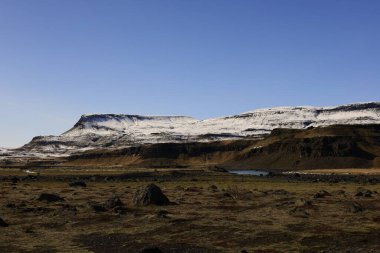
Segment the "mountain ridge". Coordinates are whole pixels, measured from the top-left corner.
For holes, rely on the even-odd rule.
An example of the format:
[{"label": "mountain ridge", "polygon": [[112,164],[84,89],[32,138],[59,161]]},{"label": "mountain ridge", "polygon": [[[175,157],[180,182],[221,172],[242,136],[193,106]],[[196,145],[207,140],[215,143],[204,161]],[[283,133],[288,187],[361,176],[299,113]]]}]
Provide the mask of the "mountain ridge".
[{"label": "mountain ridge", "polygon": [[85,152],[72,155],[62,162],[61,166],[82,166],[86,167],[97,166],[113,166],[142,167],[146,168],[153,167],[211,167],[215,166],[230,169],[251,169],[281,171],[305,169],[352,168],[378,168],[380,164],[380,123],[371,125],[338,125],[305,129],[278,129],[274,130],[263,138],[258,140],[251,140],[247,139],[210,142],[174,143],[162,143],[141,145],[127,148],[90,150]]},{"label": "mountain ridge", "polygon": [[186,116],[163,116],[124,114],[83,114],[72,128],[60,135],[40,136],[34,137],[31,142],[18,149],[19,154],[53,155],[68,155],[90,149],[127,147],[131,146],[156,143],[207,142],[211,141],[244,139],[248,138],[255,139],[270,134],[273,129],[281,128],[298,129],[305,129],[313,127],[336,125],[353,125],[380,124],[380,102],[367,102],[325,107],[301,106],[278,107],[258,109],[239,114],[222,117],[200,120]]}]

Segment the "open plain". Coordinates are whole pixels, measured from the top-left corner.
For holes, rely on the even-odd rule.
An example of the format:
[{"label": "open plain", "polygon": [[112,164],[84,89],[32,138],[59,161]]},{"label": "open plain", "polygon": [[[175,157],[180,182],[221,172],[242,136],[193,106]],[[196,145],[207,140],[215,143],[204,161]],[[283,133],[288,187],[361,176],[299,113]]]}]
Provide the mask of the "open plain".
[{"label": "open plain", "polygon": [[[110,170],[90,169],[86,170],[50,169],[40,169],[38,174],[28,174],[18,169],[2,169],[0,173],[0,218],[4,222],[0,228],[0,252],[271,252],[380,252],[380,180],[378,176],[332,175],[327,176],[294,174],[290,175],[245,176],[202,169],[114,169]],[[136,190],[151,183],[157,185],[172,203],[165,205],[154,205],[140,206],[133,202]]]}]

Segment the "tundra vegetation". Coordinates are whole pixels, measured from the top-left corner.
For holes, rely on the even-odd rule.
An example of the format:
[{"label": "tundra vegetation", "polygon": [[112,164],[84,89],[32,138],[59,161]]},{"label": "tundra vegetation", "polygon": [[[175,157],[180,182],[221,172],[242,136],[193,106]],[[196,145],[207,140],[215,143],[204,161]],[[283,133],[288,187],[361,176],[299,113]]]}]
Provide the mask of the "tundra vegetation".
[{"label": "tundra vegetation", "polygon": [[17,169],[0,169],[0,252],[380,252],[380,189],[378,176],[305,175],[300,174],[257,176],[237,175],[204,169],[155,169],[99,170],[51,169],[45,168],[37,175],[28,175]]}]

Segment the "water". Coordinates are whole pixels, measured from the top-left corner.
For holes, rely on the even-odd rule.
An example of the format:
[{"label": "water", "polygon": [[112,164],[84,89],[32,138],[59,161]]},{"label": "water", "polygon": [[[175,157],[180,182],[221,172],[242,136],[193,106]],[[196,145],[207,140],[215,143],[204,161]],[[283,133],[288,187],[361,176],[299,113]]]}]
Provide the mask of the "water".
[{"label": "water", "polygon": [[262,176],[260,175],[264,176],[268,175],[268,172],[255,170],[230,170],[229,172],[233,174],[244,175],[249,175]]}]

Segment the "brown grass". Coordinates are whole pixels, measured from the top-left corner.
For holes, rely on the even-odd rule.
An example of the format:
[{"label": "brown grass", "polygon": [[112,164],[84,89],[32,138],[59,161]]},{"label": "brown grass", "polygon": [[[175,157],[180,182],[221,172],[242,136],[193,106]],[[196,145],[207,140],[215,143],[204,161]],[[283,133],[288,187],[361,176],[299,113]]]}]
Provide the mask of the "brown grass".
[{"label": "brown grass", "polygon": [[[354,196],[358,187],[380,192],[380,185],[360,185],[356,183],[325,183],[291,182],[282,179],[233,175],[217,173],[189,174],[175,178],[160,177],[169,171],[157,171],[154,179],[136,178],[120,181],[87,181],[87,188],[77,188],[69,187],[67,182],[58,179],[52,180],[22,181],[14,184],[8,181],[0,181],[0,217],[9,223],[10,227],[0,227],[0,252],[41,252],[45,250],[52,252],[136,252],[147,246],[156,246],[168,252],[239,252],[244,249],[250,252],[318,252],[325,250],[332,252],[376,252],[380,246],[378,239],[380,234],[380,195],[375,193],[369,198]],[[156,183],[176,205],[137,207],[132,204],[133,193],[140,186],[151,182]],[[96,213],[89,206],[90,202],[102,203],[114,195],[120,197],[126,208],[126,212],[121,214],[110,211]],[[42,191],[56,193],[65,198],[64,203],[46,203],[35,200]],[[350,206],[354,201],[364,208],[363,212],[354,213],[350,211]],[[313,196],[321,190],[327,190],[332,195],[315,200]],[[76,213],[64,208],[65,204],[76,207]],[[216,185],[217,191],[208,190],[211,185]],[[167,213],[167,217],[161,217],[158,213]],[[49,175],[55,174],[51,170]],[[73,175],[80,175],[74,171]]]}]

